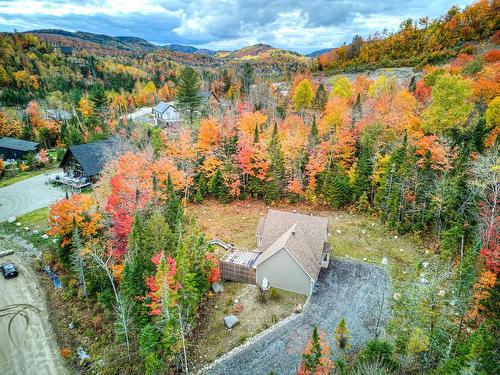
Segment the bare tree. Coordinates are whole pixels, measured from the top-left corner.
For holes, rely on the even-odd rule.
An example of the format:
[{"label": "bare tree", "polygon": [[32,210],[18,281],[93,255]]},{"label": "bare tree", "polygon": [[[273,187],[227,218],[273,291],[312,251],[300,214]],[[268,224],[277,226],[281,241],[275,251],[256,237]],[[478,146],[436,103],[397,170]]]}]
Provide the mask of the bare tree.
[{"label": "bare tree", "polygon": [[107,252],[99,246],[95,246],[90,255],[93,260],[106,272],[114,293],[116,305],[114,306],[118,321],[118,325],[119,333],[124,336],[129,360],[131,359],[130,351],[129,328],[129,311],[117,287],[111,269],[113,262],[113,258],[111,253]]}]

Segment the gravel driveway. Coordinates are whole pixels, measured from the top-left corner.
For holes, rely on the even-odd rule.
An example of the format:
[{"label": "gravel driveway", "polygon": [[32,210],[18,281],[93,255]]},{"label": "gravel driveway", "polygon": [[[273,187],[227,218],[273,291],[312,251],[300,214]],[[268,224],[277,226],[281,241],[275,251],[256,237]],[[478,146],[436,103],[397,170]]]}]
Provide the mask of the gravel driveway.
[{"label": "gravel driveway", "polygon": [[316,326],[321,330],[325,332],[332,348],[334,348],[334,331],[341,318],[345,318],[350,335],[350,342],[354,348],[364,343],[373,336],[376,331],[382,329],[388,318],[388,303],[387,298],[390,294],[390,288],[387,274],[384,270],[376,266],[350,260],[332,259],[328,270],[322,270],[318,281],[319,285],[319,292],[311,297],[302,314],[290,320],[284,324],[262,336],[243,349],[214,364],[203,372],[207,374],[233,375],[240,374],[267,375],[272,371],[277,375],[283,375],[296,374],[301,358],[301,353],[312,332],[312,327]]},{"label": "gravel driveway", "polygon": [[[19,271],[19,276],[15,278],[6,280],[0,275],[0,373],[8,375],[49,375],[68,374],[62,361],[48,317],[48,313],[45,303],[45,297],[36,275],[29,265],[29,256],[25,249],[11,238],[0,235],[0,251],[15,250],[16,254],[0,257],[0,263],[10,261],[15,263]],[[25,245],[28,250],[29,245]]]},{"label": "gravel driveway", "polygon": [[19,216],[37,209],[48,206],[53,202],[65,197],[65,192],[61,189],[45,183],[47,179],[43,174],[27,179],[5,187],[0,188],[0,222],[6,220],[11,216]]}]

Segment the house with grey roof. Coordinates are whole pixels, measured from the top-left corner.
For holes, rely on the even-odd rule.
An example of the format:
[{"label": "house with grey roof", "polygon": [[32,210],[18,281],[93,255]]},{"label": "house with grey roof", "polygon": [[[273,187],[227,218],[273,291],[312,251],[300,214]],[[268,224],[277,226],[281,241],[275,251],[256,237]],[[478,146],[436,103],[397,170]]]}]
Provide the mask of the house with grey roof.
[{"label": "house with grey roof", "polygon": [[124,147],[119,141],[113,139],[109,139],[85,144],[75,145],[68,148],[60,164],[60,168],[62,168],[65,176],[71,178],[85,179],[87,181],[92,182],[96,181],[105,165],[110,161],[118,157],[126,151]]},{"label": "house with grey roof", "polygon": [[169,125],[170,124],[177,123],[181,121],[181,115],[180,111],[176,107],[174,101],[166,102],[162,101],[153,107],[152,111],[153,117],[154,115],[156,125],[165,124]]},{"label": "house with grey roof", "polygon": [[272,287],[303,294],[310,296],[321,269],[329,266],[331,248],[327,241],[328,235],[328,219],[320,217],[292,212],[279,211],[270,209],[266,218],[261,218],[258,224],[257,233],[257,249],[253,253],[247,250],[231,249],[221,260],[222,278],[228,280],[251,282],[262,285],[264,280]]},{"label": "house with grey roof", "polygon": [[8,137],[0,137],[0,158],[4,160],[17,160],[22,159],[26,157],[28,153],[36,154],[39,150],[39,143]]}]

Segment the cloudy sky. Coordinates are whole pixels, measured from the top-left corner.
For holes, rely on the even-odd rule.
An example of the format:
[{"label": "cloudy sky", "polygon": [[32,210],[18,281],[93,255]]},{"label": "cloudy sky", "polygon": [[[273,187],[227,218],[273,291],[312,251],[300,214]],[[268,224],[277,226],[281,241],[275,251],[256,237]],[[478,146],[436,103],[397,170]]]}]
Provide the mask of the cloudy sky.
[{"label": "cloudy sky", "polygon": [[218,50],[222,49],[231,50],[260,42],[305,53],[323,48],[334,47],[351,40],[356,33],[365,36],[385,28],[392,31],[397,29],[402,20],[411,17],[415,19],[424,16],[434,18],[444,14],[453,4],[463,8],[474,0],[387,0],[383,1],[363,0],[79,0],[0,0],[0,31],[24,31],[43,28],[55,28],[73,31],[84,31],[115,36],[137,36],[157,44],[182,44]]}]

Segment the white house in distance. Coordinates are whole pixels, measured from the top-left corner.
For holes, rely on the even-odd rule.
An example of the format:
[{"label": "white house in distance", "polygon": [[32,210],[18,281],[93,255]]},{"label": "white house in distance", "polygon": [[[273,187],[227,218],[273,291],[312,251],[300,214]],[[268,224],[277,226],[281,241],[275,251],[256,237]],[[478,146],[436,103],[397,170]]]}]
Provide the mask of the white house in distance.
[{"label": "white house in distance", "polygon": [[251,283],[262,284],[263,280],[267,279],[271,287],[277,288],[311,296],[314,285],[318,278],[321,268],[328,268],[331,248],[327,241],[328,235],[328,220],[324,218],[310,215],[274,210],[269,210],[267,218],[260,219],[257,230],[257,251],[251,251],[236,249],[231,249],[221,260],[222,279]]},{"label": "white house in distance", "polygon": [[175,101],[165,102],[162,101],[153,107],[152,112],[155,119],[155,125],[163,124],[167,124],[167,125],[179,122],[181,121],[181,117],[180,113],[175,106]]}]

